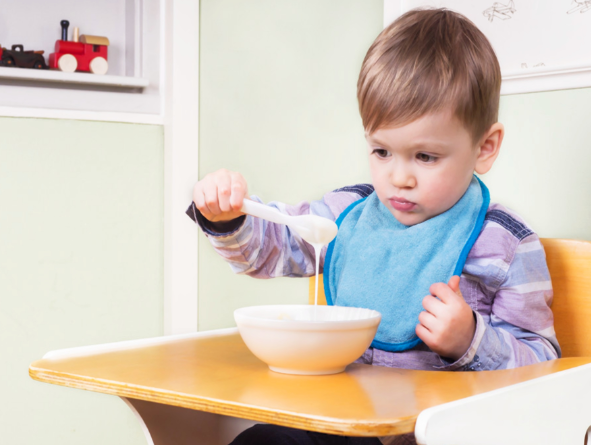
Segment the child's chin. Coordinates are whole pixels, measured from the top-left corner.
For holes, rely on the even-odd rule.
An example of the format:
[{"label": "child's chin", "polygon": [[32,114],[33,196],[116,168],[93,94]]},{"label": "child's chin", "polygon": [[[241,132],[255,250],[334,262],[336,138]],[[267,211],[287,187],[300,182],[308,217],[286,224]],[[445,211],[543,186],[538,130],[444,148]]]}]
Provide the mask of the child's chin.
[{"label": "child's chin", "polygon": [[391,210],[392,214],[397,220],[399,222],[404,225],[409,226],[415,225],[423,222],[429,218],[419,213],[411,212],[403,212],[395,210]]}]

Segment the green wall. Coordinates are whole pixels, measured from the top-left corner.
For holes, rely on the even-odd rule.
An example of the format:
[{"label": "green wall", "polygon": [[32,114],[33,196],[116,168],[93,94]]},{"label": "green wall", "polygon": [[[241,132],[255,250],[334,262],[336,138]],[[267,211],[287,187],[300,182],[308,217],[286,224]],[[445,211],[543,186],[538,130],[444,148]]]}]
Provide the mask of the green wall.
[{"label": "green wall", "polygon": [[[382,1],[277,1],[201,0],[200,175],[225,167],[243,173],[253,193],[265,200],[281,200],[289,203],[318,198],[325,192],[337,187],[369,180],[363,134],[356,101],[356,82],[362,60],[370,44],[382,28]],[[519,212],[542,236],[591,239],[591,180],[586,167],[591,164],[591,126],[587,123],[591,112],[591,88],[502,97],[500,119],[507,131],[501,154],[492,171],[483,178],[491,190],[492,198]],[[264,281],[234,275],[201,234],[199,252],[199,330],[233,326],[232,310],[242,306],[277,303],[303,303],[307,301],[307,280],[286,278]]]},{"label": "green wall", "polygon": [[13,445],[50,444],[146,444],[140,426],[127,406],[116,397],[40,383],[28,378],[28,365],[50,350],[163,335],[163,128],[155,126],[56,120],[0,118],[0,346],[1,356],[0,377],[0,442]]},{"label": "green wall", "polygon": [[591,176],[588,169],[591,164],[591,126],[588,121],[591,114],[591,88],[506,96],[501,98],[500,122],[506,126],[506,134],[500,155],[491,172],[483,177],[491,191],[492,199],[504,204],[518,212],[542,237],[569,238],[591,240]]}]

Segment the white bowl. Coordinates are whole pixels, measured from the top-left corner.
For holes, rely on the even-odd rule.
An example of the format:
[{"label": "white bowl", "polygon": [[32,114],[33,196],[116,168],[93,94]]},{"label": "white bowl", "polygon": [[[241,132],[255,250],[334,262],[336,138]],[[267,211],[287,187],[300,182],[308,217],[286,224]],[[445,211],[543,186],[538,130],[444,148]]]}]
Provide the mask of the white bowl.
[{"label": "white bowl", "polygon": [[282,373],[308,375],[334,374],[343,371],[347,365],[358,359],[370,345],[376,333],[381,317],[381,313],[369,309],[333,306],[293,305],[269,305],[246,307],[235,310],[234,317],[243,340],[254,355],[267,364],[271,370]]}]

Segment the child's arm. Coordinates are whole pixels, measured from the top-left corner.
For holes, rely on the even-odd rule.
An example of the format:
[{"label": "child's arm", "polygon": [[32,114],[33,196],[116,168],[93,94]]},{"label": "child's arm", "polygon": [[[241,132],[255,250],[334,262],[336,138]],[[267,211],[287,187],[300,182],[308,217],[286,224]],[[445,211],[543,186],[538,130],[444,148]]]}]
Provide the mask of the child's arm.
[{"label": "child's arm", "polygon": [[[496,261],[496,266],[492,266],[493,262],[475,261],[464,269],[464,274],[468,270],[475,275],[465,275],[465,279],[477,281],[479,286],[487,292],[493,300],[490,307],[477,308],[474,312],[476,319],[475,331],[470,345],[464,354],[454,362],[446,361],[447,365],[442,369],[489,370],[513,368],[559,358],[561,354],[554,330],[552,313],[550,307],[553,295],[549,273],[545,259],[545,253],[537,235],[532,233],[520,241],[512,255],[510,263],[506,267],[500,262]],[[491,267],[497,267],[500,272],[491,274]],[[491,277],[495,277],[498,284],[494,285]],[[479,268],[489,269],[484,271]]]},{"label": "child's arm", "polygon": [[[241,213],[242,200],[247,196],[247,185],[242,176],[237,173],[221,170],[207,176],[195,186],[193,203],[187,211],[188,215],[199,224],[214,248],[229,264],[235,273],[245,274],[258,278],[270,278],[283,276],[294,277],[312,276],[314,274],[315,260],[313,248],[298,235],[283,225],[273,223]],[[282,212],[290,215],[315,214],[334,220],[349,204],[371,193],[374,189],[367,185],[342,189],[326,194],[322,200],[302,203],[292,206],[276,202],[267,203]],[[321,272],[327,247],[322,250],[320,265]],[[251,196],[252,200],[261,201],[255,196]]]}]

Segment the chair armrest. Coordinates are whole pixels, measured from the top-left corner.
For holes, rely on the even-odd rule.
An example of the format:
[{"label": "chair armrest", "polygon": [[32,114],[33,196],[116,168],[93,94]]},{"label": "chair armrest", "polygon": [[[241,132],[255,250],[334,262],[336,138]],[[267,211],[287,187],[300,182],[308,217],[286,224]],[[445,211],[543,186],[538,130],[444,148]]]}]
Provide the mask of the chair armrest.
[{"label": "chair armrest", "polygon": [[591,410],[589,406],[591,399],[591,363],[581,366],[463,399],[426,409],[419,414],[415,428],[415,433],[418,445],[465,445],[494,444],[512,445],[537,444],[574,444],[581,445],[585,442],[585,436],[591,425]]}]

